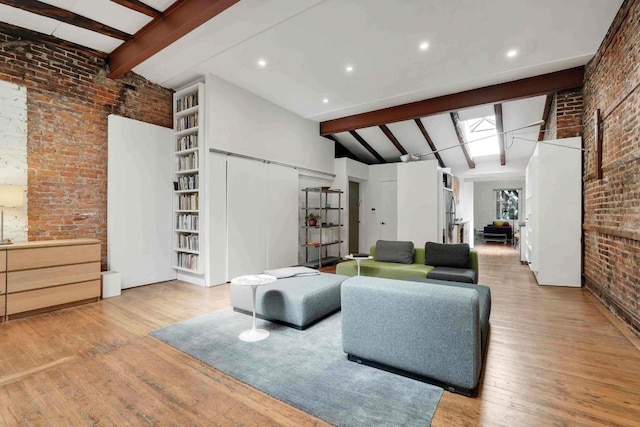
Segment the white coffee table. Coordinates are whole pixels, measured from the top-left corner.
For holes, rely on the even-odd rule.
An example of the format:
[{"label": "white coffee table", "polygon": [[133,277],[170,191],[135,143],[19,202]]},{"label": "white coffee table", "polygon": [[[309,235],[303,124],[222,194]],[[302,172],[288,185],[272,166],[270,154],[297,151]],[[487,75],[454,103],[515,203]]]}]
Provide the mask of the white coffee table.
[{"label": "white coffee table", "polygon": [[263,340],[269,336],[269,332],[266,330],[256,328],[256,290],[258,286],[274,282],[278,279],[274,276],[263,274],[257,275],[249,275],[237,277],[231,280],[231,284],[242,286],[251,286],[252,290],[253,304],[253,315],[252,328],[241,333],[238,337],[243,341],[250,342],[254,342]]},{"label": "white coffee table", "polygon": [[354,260],[356,261],[357,265],[357,275],[360,276],[360,269],[362,260],[373,259],[373,257],[369,255],[365,257],[355,256],[351,254],[345,256],[345,259]]}]

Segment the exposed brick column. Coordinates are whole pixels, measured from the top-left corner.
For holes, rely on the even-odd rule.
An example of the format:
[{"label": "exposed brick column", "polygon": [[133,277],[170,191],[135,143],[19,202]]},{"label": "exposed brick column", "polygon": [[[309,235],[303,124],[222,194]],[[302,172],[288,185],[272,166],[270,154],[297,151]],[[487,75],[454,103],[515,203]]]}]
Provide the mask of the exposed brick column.
[{"label": "exposed brick column", "polygon": [[[584,94],[585,109],[584,118],[584,145],[586,149],[583,168],[584,192],[584,277],[586,287],[604,303],[615,314],[640,335],[640,138],[640,114],[640,67],[638,61],[640,57],[640,0],[627,0],[623,4],[594,59],[586,67]],[[602,169],[603,179],[597,179],[595,148],[594,115],[597,108],[601,111],[603,135]]]},{"label": "exposed brick column", "polygon": [[578,88],[559,92],[554,95],[548,120],[546,126],[547,131],[544,139],[548,140],[573,137],[582,135],[582,123],[584,110],[583,93],[583,88]]}]

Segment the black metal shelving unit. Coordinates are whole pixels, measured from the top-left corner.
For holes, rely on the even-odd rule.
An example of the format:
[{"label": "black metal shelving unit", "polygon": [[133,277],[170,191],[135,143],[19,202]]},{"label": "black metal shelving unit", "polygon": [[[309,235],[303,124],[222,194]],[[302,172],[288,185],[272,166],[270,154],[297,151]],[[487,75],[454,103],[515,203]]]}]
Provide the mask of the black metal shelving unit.
[{"label": "black metal shelving unit", "polygon": [[[305,193],[305,202],[302,208],[305,217],[311,213],[318,213],[322,219],[315,225],[310,226],[305,218],[302,228],[305,230],[305,243],[302,245],[305,249],[305,266],[318,269],[330,265],[336,264],[341,258],[341,244],[344,241],[341,239],[342,219],[342,214],[343,208],[341,204],[343,191],[338,189],[332,189],[328,187],[310,187],[301,190]],[[329,255],[329,248],[337,245],[337,256],[333,255]],[[337,238],[327,239],[331,230],[336,230]],[[312,240],[316,235],[319,240]],[[337,208],[333,205],[337,200]],[[331,222],[334,218],[337,222]],[[318,258],[313,258],[315,254]]]}]

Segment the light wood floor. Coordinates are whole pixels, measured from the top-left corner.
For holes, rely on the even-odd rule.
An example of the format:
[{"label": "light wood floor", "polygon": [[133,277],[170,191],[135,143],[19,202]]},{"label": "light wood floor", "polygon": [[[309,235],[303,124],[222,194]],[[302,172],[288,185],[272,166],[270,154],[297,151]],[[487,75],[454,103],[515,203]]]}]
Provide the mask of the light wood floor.
[{"label": "light wood floor", "polygon": [[[229,305],[228,285],[204,288],[174,281],[124,291],[122,295],[92,304],[0,324],[0,425],[176,425],[211,426],[215,425],[288,426],[327,425],[322,421],[247,386],[150,337],[149,331]],[[585,289],[539,287],[526,266],[519,265],[517,252],[503,245],[480,246],[480,281],[492,289],[491,331],[487,358],[478,398],[470,398],[445,392],[433,420],[433,426],[549,426],[554,425],[619,426],[638,426],[640,422],[640,353],[638,339],[611,317],[596,299]]]}]

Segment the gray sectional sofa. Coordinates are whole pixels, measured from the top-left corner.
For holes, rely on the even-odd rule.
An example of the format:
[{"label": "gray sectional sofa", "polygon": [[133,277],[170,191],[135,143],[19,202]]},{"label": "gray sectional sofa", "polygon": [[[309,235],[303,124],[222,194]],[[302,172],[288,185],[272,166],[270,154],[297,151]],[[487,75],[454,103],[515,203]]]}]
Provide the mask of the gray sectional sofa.
[{"label": "gray sectional sofa", "polygon": [[483,364],[489,328],[489,319],[491,308],[491,295],[488,286],[435,280],[423,278],[407,280],[398,280],[360,276],[344,280],[341,289],[343,349],[350,360],[387,370],[444,387],[450,391],[470,396],[476,393]]}]

